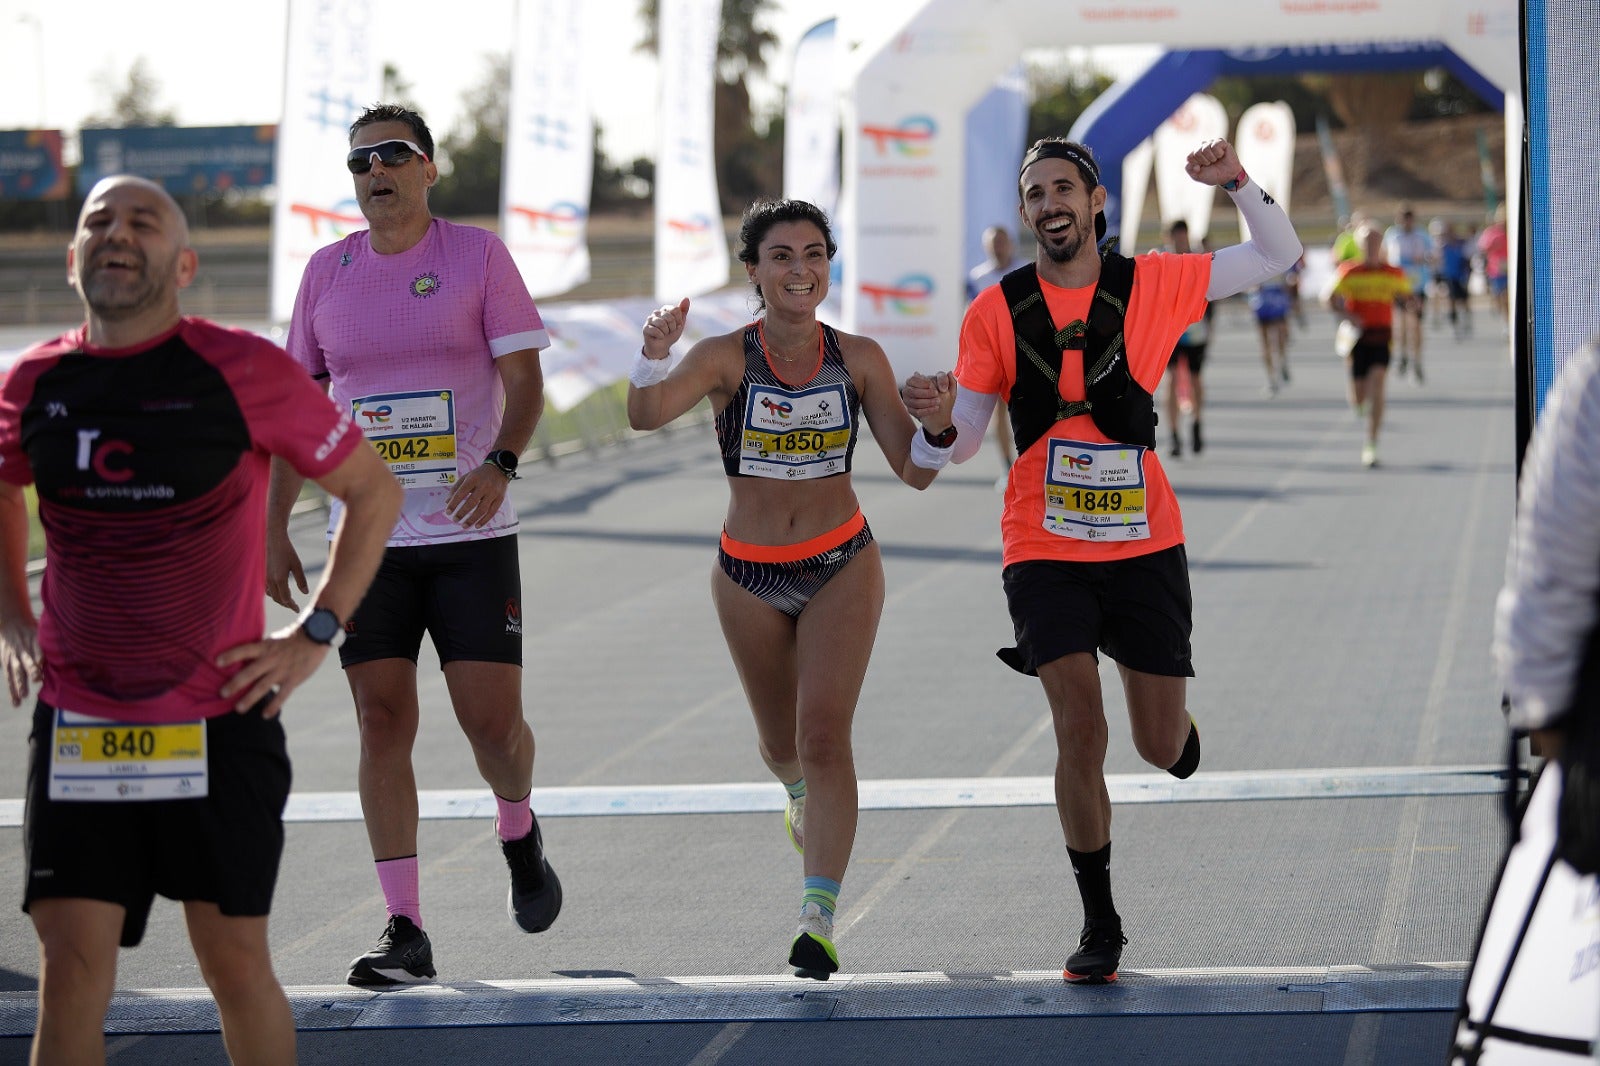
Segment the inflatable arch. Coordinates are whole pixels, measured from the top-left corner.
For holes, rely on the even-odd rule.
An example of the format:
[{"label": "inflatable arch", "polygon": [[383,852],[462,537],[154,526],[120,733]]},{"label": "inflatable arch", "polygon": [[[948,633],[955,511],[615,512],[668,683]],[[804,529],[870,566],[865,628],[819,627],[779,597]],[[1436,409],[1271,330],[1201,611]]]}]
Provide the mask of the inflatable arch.
[{"label": "inflatable arch", "polygon": [[[1235,56],[1270,50],[1350,47],[1367,53],[1429,47],[1488,98],[1503,97],[1507,128],[1507,201],[1516,203],[1520,190],[1522,112],[1518,0],[1106,0],[1079,0],[1055,7],[1048,19],[1028,0],[926,0],[895,29],[883,31],[854,51],[845,73],[843,187],[839,226],[844,250],[842,309],[846,327],[879,340],[899,372],[953,367],[963,301],[962,219],[965,115],[1025,48],[1151,43],[1203,57],[1207,50],[1230,50]],[[1161,63],[1145,74],[1144,93],[1174,92],[1168,107],[1142,131],[1132,119],[1122,131],[1130,148],[1192,91],[1206,59],[1179,56],[1169,62],[1195,64],[1178,90],[1162,82]],[[1114,145],[1089,140],[1096,151],[1118,156]],[[1017,160],[995,160],[995,165],[1012,169]]]}]

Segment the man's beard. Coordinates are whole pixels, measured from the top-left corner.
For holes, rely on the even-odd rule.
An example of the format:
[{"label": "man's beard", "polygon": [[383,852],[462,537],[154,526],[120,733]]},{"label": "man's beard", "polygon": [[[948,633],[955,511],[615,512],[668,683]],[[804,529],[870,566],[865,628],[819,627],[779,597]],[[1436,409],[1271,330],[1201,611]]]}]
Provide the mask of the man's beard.
[{"label": "man's beard", "polygon": [[[160,296],[160,287],[156,280],[163,275],[146,260],[137,277],[120,280],[102,278],[95,272],[79,279],[79,287],[88,306],[100,317],[110,319],[123,319],[133,317],[154,303]],[[171,273],[172,268],[170,264],[164,266],[167,274]]]},{"label": "man's beard", "polygon": [[1076,258],[1083,248],[1086,240],[1086,228],[1073,222],[1069,227],[1069,235],[1065,243],[1058,246],[1048,240],[1049,234],[1045,234],[1041,229],[1035,233],[1040,246],[1051,261],[1057,263],[1067,263]]}]

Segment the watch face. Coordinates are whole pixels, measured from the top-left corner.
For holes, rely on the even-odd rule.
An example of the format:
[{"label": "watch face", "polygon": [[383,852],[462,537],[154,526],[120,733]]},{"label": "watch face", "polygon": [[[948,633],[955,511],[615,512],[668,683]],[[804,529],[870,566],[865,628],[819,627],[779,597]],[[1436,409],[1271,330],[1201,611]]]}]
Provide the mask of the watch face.
[{"label": "watch face", "polygon": [[332,611],[325,609],[318,609],[311,612],[301,625],[307,636],[316,643],[326,644],[331,643],[341,628],[338,620]]},{"label": "watch face", "polygon": [[490,460],[504,471],[516,471],[518,464],[518,456],[510,450],[499,450],[491,454]]}]

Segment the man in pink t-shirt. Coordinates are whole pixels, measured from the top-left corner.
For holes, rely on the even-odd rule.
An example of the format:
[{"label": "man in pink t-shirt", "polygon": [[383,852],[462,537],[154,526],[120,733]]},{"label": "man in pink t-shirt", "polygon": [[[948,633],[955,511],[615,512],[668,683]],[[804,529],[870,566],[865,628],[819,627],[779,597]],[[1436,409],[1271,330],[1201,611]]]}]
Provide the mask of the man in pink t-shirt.
[{"label": "man in pink t-shirt", "polygon": [[[503,243],[489,231],[433,219],[426,198],[437,177],[432,136],[420,115],[400,106],[367,108],[351,127],[348,162],[358,203],[370,226],[316,252],[309,261],[298,292],[287,347],[290,354],[346,409],[406,490],[404,507],[371,590],[348,624],[339,655],[355,700],[361,734],[359,784],[368,835],[390,918],[375,948],[355,960],[346,980],[364,988],[428,981],[436,975],[421,917],[417,849],[418,814],[412,752],[420,715],[416,668],[424,632],[438,653],[455,713],[497,803],[496,829],[512,876],[507,907],[516,926],[529,933],[549,928],[561,908],[561,885],[543,852],[540,830],[530,806],[535,737],[523,717],[521,596],[516,517],[507,490],[543,409],[539,351],[549,344],[541,318]],[[293,607],[290,576],[305,589],[304,571],[287,534],[288,516],[303,482],[285,464],[274,464],[269,510],[267,588],[274,601]]]}]

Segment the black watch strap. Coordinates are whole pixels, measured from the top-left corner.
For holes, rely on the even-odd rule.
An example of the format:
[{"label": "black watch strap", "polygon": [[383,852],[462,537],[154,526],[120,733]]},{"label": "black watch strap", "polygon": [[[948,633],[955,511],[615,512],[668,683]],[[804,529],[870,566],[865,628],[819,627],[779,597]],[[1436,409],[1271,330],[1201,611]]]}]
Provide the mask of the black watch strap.
[{"label": "black watch strap", "polygon": [[926,426],[922,426],[922,432],[925,439],[933,446],[941,449],[951,447],[957,439],[958,435],[957,427],[953,424],[937,434],[930,433]]},{"label": "black watch strap", "polygon": [[517,470],[519,463],[519,458],[516,453],[506,449],[500,449],[489,453],[484,460],[486,464],[493,466],[510,480],[518,478]]}]

